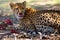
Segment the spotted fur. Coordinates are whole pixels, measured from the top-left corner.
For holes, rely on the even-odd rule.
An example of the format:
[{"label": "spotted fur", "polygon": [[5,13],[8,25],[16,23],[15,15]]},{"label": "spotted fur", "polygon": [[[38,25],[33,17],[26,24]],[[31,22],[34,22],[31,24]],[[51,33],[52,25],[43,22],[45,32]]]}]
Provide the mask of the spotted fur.
[{"label": "spotted fur", "polygon": [[[34,25],[36,27],[36,29],[38,29],[38,27],[44,27],[45,26],[51,27],[55,29],[60,30],[60,11],[57,10],[40,10],[39,11],[35,9],[32,8],[26,8],[26,6],[25,6],[27,4],[23,5],[24,2],[23,3],[15,3],[15,4],[13,4],[12,5],[10,4],[10,5],[12,9],[17,6],[19,6],[17,7],[19,9],[22,11],[25,8],[25,12],[24,12],[24,15],[23,18],[20,20],[20,27],[23,27],[23,29],[28,30],[30,29],[30,30],[34,30]],[[13,5],[16,5],[16,6]],[[24,6],[24,7],[23,7]],[[23,7],[23,8],[22,7]]]}]

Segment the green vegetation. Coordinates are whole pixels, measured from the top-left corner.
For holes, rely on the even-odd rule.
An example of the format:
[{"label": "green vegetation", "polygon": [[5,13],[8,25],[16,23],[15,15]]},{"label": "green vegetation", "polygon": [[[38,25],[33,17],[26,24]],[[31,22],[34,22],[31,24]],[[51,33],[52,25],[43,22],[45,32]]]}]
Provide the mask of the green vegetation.
[{"label": "green vegetation", "polygon": [[[17,2],[15,1],[17,0],[0,0],[0,7],[5,7],[6,8],[9,2],[10,3],[12,1],[13,2]],[[44,0],[27,0],[27,3],[29,1],[29,3],[26,4],[32,3],[35,2],[42,2],[46,0]],[[57,3],[60,3],[60,0],[50,0]],[[18,3],[19,0],[17,1]],[[47,0],[47,1],[48,1],[49,0]]]},{"label": "green vegetation", "polygon": [[[0,0],[0,8],[4,8],[4,10],[8,9],[10,9],[9,4],[11,2],[19,2],[21,0]],[[27,0],[27,5],[28,7],[30,3],[39,2],[46,2],[50,0]],[[59,4],[60,4],[60,0],[51,0],[51,1],[56,3]],[[9,11],[10,11],[11,10],[9,10]]]}]

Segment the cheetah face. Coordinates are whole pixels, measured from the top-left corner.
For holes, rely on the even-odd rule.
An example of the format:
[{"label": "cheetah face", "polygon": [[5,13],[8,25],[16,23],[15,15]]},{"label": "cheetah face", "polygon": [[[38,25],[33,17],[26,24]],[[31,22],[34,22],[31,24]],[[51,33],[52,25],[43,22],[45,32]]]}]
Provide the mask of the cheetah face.
[{"label": "cheetah face", "polygon": [[18,19],[22,19],[24,16],[25,11],[26,7],[26,1],[25,1],[21,3],[10,3],[10,6],[13,11],[15,15]]}]

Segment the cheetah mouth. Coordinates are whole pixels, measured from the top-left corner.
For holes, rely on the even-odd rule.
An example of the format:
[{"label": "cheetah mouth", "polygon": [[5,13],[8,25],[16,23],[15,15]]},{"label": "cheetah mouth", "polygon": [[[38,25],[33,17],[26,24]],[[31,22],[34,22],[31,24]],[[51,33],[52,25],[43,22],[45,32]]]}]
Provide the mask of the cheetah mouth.
[{"label": "cheetah mouth", "polygon": [[25,15],[22,13],[18,13],[19,18],[20,17],[23,17]]}]

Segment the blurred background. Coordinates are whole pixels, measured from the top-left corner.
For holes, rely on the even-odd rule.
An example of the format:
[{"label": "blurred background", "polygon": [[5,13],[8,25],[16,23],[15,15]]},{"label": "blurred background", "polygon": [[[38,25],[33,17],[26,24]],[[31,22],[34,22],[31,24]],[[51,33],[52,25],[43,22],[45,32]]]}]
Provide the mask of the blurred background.
[{"label": "blurred background", "polygon": [[9,3],[12,2],[20,2],[27,1],[27,7],[31,7],[36,9],[39,10],[44,10],[51,9],[56,10],[60,10],[59,6],[60,8],[60,0],[0,0],[0,10],[4,10],[2,11],[6,14],[9,13],[7,14],[12,14],[12,10],[10,8]]},{"label": "blurred background", "polygon": [[[20,25],[19,25],[19,21],[16,18],[11,9],[9,3],[11,3],[11,2],[21,2],[22,3],[23,1],[26,1],[27,2],[26,5],[28,7],[34,8],[38,10],[60,10],[60,0],[0,0],[0,24],[3,23],[2,21],[6,19],[10,19],[8,20],[7,23],[9,20],[13,20],[11,22],[14,23],[14,28],[16,27],[16,28],[19,28]],[[47,27],[47,26],[46,27],[39,28],[38,31],[43,30],[41,32],[45,34],[45,31],[46,33],[55,32],[55,30],[53,28],[50,27]],[[32,32],[32,35],[34,35],[35,33],[33,34],[34,31],[29,30]],[[8,27],[6,27],[7,29],[10,29]],[[0,28],[2,28],[2,26],[0,26]],[[5,25],[4,25],[5,28]],[[60,37],[60,35],[59,36]],[[3,16],[2,15],[3,15]],[[9,26],[10,26],[10,25]],[[12,26],[11,26],[12,27]],[[3,32],[3,31],[2,31]],[[49,31],[49,32],[48,32]],[[23,32],[24,33],[24,32]],[[47,36],[46,36],[47,37]],[[54,38],[55,38],[55,37]],[[54,39],[55,40],[55,39]],[[58,39],[57,39],[58,40]],[[60,40],[60,39],[59,39]]]}]

